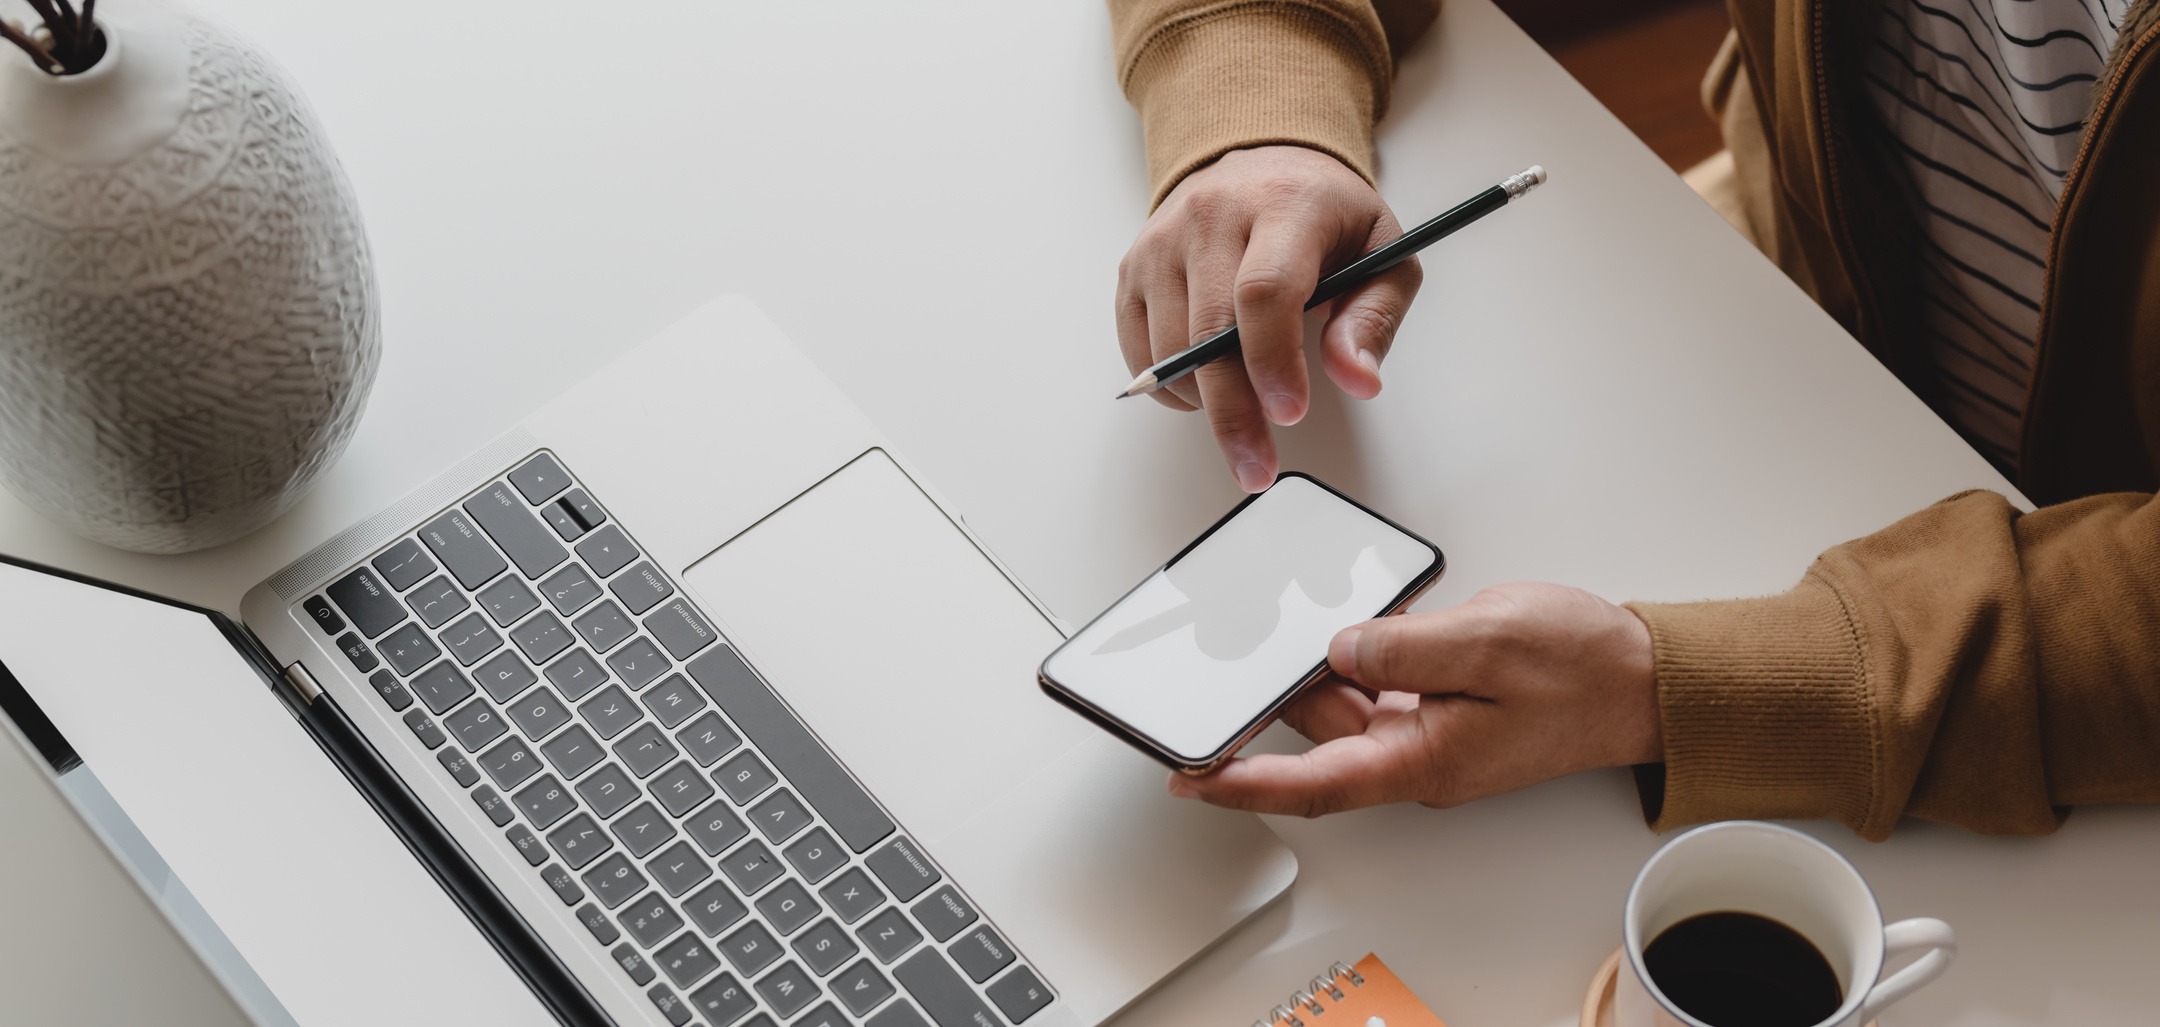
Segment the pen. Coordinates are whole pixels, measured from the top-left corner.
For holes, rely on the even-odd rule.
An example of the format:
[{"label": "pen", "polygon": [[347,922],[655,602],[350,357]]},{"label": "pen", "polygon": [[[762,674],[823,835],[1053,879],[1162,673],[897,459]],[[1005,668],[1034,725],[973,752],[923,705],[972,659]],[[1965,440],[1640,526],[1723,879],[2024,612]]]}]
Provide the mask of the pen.
[{"label": "pen", "polygon": [[[1478,220],[1547,181],[1544,168],[1534,165],[1362,256],[1321,280],[1305,307],[1308,311],[1385,271],[1437,241]],[[1241,351],[1239,329],[1234,325],[1148,368],[1118,395],[1119,399],[1155,392],[1206,364]]]}]

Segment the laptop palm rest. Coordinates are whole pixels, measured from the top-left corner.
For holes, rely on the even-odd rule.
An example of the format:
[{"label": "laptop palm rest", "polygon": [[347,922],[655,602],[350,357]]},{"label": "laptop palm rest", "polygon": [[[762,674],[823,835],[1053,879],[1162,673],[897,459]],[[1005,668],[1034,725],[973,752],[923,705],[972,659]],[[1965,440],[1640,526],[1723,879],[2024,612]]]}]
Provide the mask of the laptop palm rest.
[{"label": "laptop palm rest", "polygon": [[1052,1007],[1088,1024],[1114,1012],[1280,893],[1296,876],[1296,859],[1258,819],[1168,798],[1161,768],[1053,703],[1036,686],[1035,668],[1063,635],[882,450],[871,450],[689,568],[682,576],[727,636],[977,904],[1065,1000]]}]

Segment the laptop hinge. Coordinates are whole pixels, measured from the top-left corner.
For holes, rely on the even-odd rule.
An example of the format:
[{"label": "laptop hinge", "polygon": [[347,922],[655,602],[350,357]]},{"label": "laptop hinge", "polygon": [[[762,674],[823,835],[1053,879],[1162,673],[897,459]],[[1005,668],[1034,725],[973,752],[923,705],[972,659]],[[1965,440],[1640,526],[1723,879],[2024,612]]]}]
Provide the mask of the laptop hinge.
[{"label": "laptop hinge", "polygon": [[322,689],[302,663],[295,662],[284,669],[283,676],[286,681],[299,695],[302,700],[309,705],[313,705],[315,699],[324,694]]}]

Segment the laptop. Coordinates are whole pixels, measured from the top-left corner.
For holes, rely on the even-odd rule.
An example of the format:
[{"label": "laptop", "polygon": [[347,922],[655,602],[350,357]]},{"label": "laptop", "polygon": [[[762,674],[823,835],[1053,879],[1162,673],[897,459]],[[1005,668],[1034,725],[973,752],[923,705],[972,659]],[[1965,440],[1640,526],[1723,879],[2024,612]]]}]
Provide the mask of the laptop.
[{"label": "laptop", "polygon": [[246,593],[240,620],[14,561],[0,563],[0,693],[49,784],[245,1020],[260,1024],[503,1023],[737,1027],[1085,1027],[1109,1018],[1289,887],[1297,860],[1258,818],[1169,799],[1158,766],[1042,697],[1032,675],[1065,631],[855,409],[747,300],[712,301],[418,489],[320,546]]}]

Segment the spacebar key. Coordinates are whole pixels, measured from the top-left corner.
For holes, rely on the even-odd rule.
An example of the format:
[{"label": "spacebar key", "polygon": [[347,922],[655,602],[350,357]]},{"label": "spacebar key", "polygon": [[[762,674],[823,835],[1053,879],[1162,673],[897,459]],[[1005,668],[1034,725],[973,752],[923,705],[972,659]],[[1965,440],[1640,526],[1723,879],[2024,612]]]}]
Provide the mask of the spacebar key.
[{"label": "spacebar key", "polygon": [[977,996],[934,946],[926,946],[894,968],[894,974],[940,1027],[1001,1027],[1002,1022]]},{"label": "spacebar key", "polygon": [[686,666],[691,676],[735,722],[797,790],[822,815],[850,849],[859,854],[894,831],[895,825],[769,688],[727,645],[719,645]]}]

